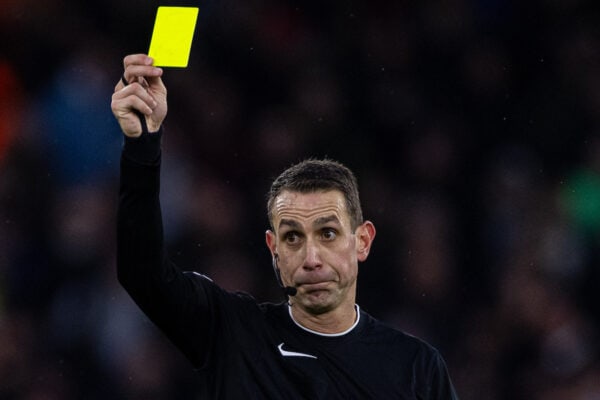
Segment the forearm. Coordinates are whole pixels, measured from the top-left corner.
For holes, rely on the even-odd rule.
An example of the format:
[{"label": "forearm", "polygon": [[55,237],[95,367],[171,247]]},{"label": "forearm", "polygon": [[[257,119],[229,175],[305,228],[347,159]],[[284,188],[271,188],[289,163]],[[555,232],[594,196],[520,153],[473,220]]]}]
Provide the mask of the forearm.
[{"label": "forearm", "polygon": [[148,286],[148,279],[157,280],[162,273],[164,257],[162,223],[159,199],[160,181],[160,133],[144,135],[138,139],[126,139],[121,159],[121,175],[119,205],[117,219],[117,268],[119,281],[138,301],[138,297],[151,294],[143,292],[143,288]]},{"label": "forearm", "polygon": [[[208,318],[203,304],[207,304],[201,288],[175,266],[167,260],[164,244],[161,211],[159,199],[160,179],[160,132],[156,134],[144,134],[138,139],[126,139],[121,160],[121,175],[117,233],[117,271],[119,281],[143,311],[183,352],[196,365],[200,365],[205,349],[201,346],[207,342],[208,329],[204,327]],[[198,342],[197,338],[205,338]]]}]

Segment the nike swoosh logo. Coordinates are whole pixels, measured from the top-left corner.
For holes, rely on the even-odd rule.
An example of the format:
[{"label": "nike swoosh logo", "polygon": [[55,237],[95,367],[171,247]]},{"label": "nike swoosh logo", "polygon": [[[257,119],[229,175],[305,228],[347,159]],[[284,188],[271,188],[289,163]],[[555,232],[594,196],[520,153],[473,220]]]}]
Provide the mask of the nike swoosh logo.
[{"label": "nike swoosh logo", "polygon": [[279,350],[283,357],[304,357],[316,359],[318,358],[316,356],[304,353],[289,351],[283,349],[284,343],[282,342],[278,347]]}]

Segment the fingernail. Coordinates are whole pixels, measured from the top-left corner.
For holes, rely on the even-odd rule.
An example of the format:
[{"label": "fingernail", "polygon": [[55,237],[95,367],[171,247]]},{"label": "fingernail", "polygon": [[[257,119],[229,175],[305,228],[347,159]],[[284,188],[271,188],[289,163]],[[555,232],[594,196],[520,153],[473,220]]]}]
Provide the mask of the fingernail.
[{"label": "fingernail", "polygon": [[147,66],[148,65],[152,65],[153,63],[153,59],[151,57],[147,57],[145,62]]}]

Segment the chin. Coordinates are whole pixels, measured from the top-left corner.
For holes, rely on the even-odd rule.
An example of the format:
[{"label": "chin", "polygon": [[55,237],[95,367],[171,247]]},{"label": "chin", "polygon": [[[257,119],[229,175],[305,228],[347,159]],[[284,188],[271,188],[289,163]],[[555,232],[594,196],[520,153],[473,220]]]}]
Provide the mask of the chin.
[{"label": "chin", "polygon": [[335,309],[338,303],[331,299],[331,294],[321,294],[317,296],[313,295],[305,295],[301,302],[305,308],[313,314],[322,314],[326,313]]}]

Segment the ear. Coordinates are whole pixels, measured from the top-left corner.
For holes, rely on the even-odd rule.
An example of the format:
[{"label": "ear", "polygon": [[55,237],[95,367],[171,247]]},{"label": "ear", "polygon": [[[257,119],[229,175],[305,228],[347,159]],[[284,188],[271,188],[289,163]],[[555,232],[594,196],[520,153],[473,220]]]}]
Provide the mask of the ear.
[{"label": "ear", "polygon": [[376,234],[376,230],[374,224],[370,221],[366,221],[356,228],[355,235],[357,243],[357,259],[361,262],[366,260],[369,254],[370,250],[372,244]]},{"label": "ear", "polygon": [[270,251],[272,256],[274,257],[277,252],[276,247],[276,236],[274,232],[268,229],[265,233],[265,238],[266,244]]}]

